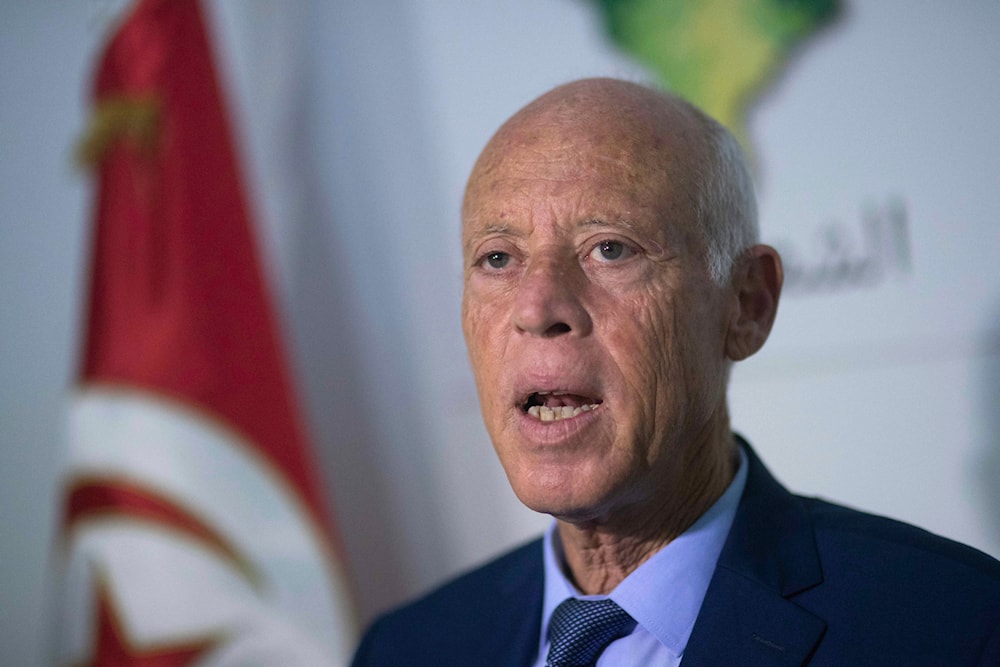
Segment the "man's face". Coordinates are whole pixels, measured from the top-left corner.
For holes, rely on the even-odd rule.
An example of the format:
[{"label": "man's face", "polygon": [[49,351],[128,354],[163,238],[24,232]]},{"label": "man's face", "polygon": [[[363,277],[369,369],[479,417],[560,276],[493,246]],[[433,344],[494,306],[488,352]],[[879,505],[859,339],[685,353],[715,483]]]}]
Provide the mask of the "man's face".
[{"label": "man's face", "polygon": [[572,521],[605,520],[615,514],[671,502],[686,469],[699,464],[700,447],[725,421],[727,291],[713,284],[705,268],[703,239],[697,231],[688,164],[695,157],[682,140],[670,143],[593,122],[590,126],[531,119],[491,142],[471,176],[463,211],[464,294],[463,327],[478,388],[485,424],[517,496],[530,508]]}]

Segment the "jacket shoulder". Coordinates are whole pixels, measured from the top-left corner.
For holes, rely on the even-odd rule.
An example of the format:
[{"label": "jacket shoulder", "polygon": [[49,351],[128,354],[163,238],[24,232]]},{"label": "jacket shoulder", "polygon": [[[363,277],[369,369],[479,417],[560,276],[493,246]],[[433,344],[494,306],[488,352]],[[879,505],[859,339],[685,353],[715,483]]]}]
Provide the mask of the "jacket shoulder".
[{"label": "jacket shoulder", "polygon": [[817,498],[799,498],[811,516],[818,546],[827,563],[832,556],[838,555],[845,562],[860,566],[868,562],[867,568],[881,567],[899,567],[911,563],[907,569],[928,569],[938,573],[948,573],[955,578],[1000,585],[1000,561],[974,548],[935,534],[921,528],[890,518],[860,511]]}]

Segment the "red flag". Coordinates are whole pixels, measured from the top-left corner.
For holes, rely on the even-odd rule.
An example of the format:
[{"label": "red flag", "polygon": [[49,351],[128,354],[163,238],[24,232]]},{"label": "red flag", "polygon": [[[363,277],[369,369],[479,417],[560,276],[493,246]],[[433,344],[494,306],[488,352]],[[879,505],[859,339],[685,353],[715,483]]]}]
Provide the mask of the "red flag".
[{"label": "red flag", "polygon": [[196,0],[143,0],[134,7],[108,45],[97,76],[95,119],[84,154],[100,173],[87,334],[80,387],[74,400],[63,547],[66,560],[59,663],[113,665],[253,664],[314,665],[345,663],[354,640],[354,621],[334,537],[302,429],[241,186],[241,178],[201,12]]}]

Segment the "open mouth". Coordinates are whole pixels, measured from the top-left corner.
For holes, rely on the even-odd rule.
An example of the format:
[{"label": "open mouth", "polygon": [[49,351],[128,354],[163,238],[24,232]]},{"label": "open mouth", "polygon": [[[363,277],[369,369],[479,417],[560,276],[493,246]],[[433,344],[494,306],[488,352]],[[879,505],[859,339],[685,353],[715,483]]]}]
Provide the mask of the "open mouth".
[{"label": "open mouth", "polygon": [[603,402],[599,399],[565,392],[540,391],[530,394],[522,405],[522,410],[531,416],[545,422],[557,421],[571,418],[596,408]]}]

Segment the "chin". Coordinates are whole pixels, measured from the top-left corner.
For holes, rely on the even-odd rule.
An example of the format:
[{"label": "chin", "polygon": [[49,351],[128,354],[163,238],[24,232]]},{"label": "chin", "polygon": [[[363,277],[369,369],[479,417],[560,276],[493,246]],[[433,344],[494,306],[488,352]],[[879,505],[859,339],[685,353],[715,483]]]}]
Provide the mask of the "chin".
[{"label": "chin", "polygon": [[586,475],[563,469],[547,476],[534,471],[527,479],[517,479],[508,473],[508,478],[514,491],[520,502],[533,511],[550,515],[558,519],[574,523],[593,520],[607,513],[609,507],[613,505],[614,489],[609,487],[606,474],[599,480],[587,480]]}]

